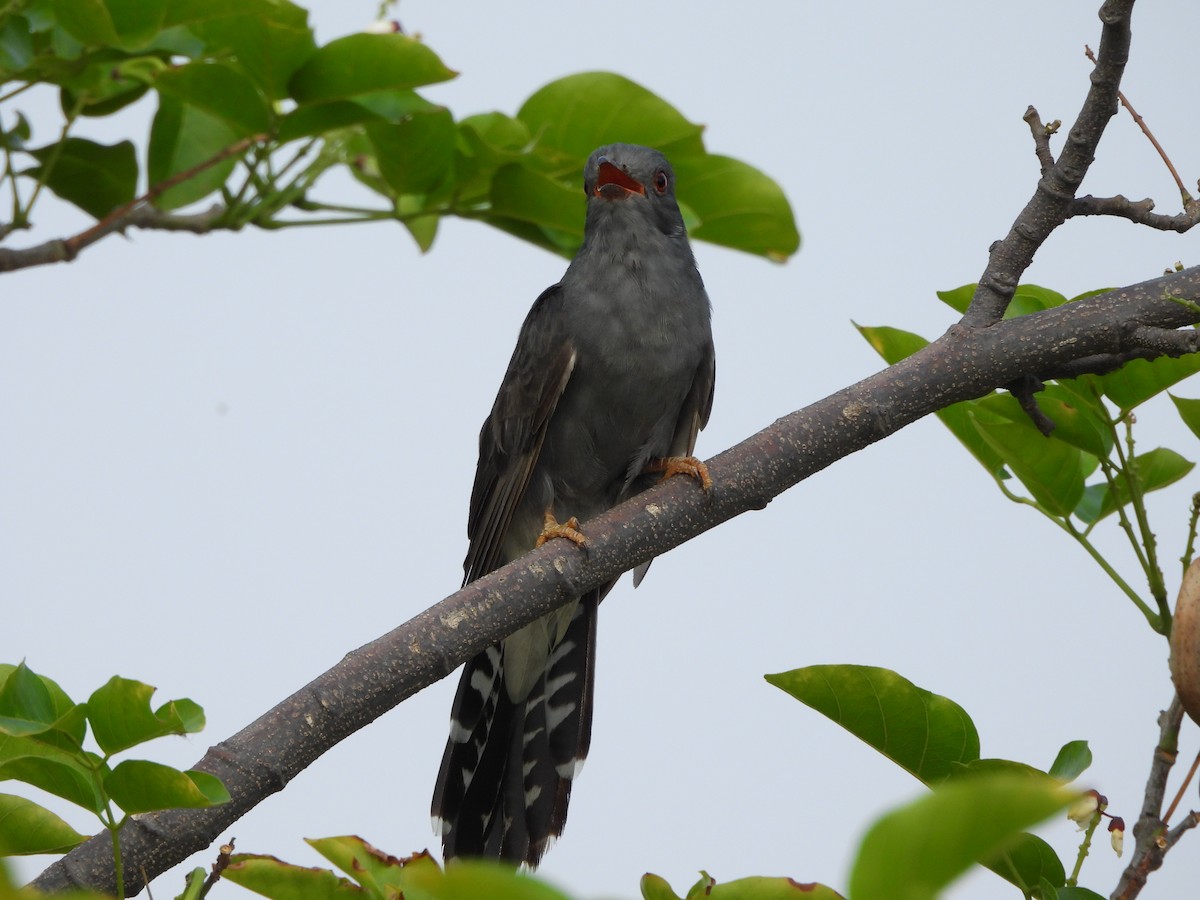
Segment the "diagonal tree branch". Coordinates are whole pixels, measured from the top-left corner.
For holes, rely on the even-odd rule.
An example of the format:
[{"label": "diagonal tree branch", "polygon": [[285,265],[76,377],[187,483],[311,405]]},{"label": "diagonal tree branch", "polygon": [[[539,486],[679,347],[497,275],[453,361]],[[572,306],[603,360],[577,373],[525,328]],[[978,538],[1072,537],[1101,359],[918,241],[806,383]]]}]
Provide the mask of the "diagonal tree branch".
[{"label": "diagonal tree branch", "polygon": [[[1105,359],[1134,350],[1140,325],[1171,329],[1190,324],[1196,313],[1165,296],[1200,301],[1200,267],[1049,310],[1003,321],[984,329],[956,326],[914,356],[781,419],[708,463],[715,485],[706,495],[687,479],[671,479],[587,524],[588,553],[553,542],[455,593],[398,628],[346,656],[344,660],[240,732],[210,749],[195,767],[221,777],[233,798],[228,805],[200,810],[175,810],[136,817],[121,832],[127,888],[131,891],[219,837],[232,822],[286,784],[325,751],[501,638],[584,592],[744,512],[764,508],[775,496],[839,460],[954,402],[978,397],[1029,374],[1055,369],[1081,358]],[[92,839],[47,869],[33,884],[46,892],[84,885],[111,890],[114,883],[108,835]],[[1200,331],[1192,334],[1191,350],[1200,347]]]}]

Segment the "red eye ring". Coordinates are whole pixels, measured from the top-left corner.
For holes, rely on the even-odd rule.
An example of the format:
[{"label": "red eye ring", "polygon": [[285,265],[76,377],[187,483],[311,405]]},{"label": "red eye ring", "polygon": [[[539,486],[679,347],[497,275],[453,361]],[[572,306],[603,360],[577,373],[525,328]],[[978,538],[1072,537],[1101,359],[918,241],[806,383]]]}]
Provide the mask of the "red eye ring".
[{"label": "red eye ring", "polygon": [[660,194],[666,192],[668,185],[668,179],[666,173],[660,170],[655,174],[654,181],[655,188]]}]

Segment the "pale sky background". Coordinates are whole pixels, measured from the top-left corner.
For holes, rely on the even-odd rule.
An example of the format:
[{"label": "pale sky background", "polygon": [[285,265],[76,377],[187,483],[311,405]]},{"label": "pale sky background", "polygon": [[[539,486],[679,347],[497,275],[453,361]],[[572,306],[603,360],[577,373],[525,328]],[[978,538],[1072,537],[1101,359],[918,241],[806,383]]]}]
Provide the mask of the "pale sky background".
[{"label": "pale sky background", "polygon": [[[152,744],[149,755],[183,767],[356,648],[449,594],[459,585],[477,436],[529,305],[564,269],[565,261],[479,224],[447,221],[427,257],[396,224],[204,236],[136,233],[89,248],[77,262],[5,275],[0,288],[0,656],[55,678],[78,700],[117,672],[203,704],[210,724],[202,735]],[[1084,778],[1133,826],[1169,688],[1165,643],[1077,547],[1036,514],[1013,504],[932,418],[833,466],[770,504],[668,554],[636,593],[625,579],[602,607],[592,756],[573,794],[569,825],[540,872],[580,897],[636,897],[641,873],[658,872],[682,893],[704,868],[720,881],[759,873],[822,881],[843,890],[860,835],[879,814],[923,794],[918,782],[827,720],[762,681],[762,674],[823,662],[882,665],[962,704],[979,726],[984,754],[1048,766],[1066,740],[1088,739],[1096,761]],[[446,3],[406,0],[398,12],[462,77],[426,92],[460,116],[495,109],[511,112],[543,83],[579,70],[610,69],[640,82],[707,127],[707,148],[751,162],[779,180],[793,203],[805,244],[787,266],[698,243],[697,258],[712,299],[719,371],[715,409],[697,451],[709,457],[791,412],[882,367],[850,323],[889,324],[936,337],[954,320],[933,292],[976,280],[1039,175],[1023,111],[1073,121],[1089,82],[1083,44],[1098,45],[1098,0],[886,3]],[[435,845],[427,816],[456,678],[423,692],[339,746],[231,829],[240,849],[318,865],[301,838],[356,833],[398,856]],[[1125,89],[1193,186],[1200,169],[1194,54],[1200,6],[1178,0],[1139,4]],[[1195,264],[1200,236],[1161,235],[1120,221],[1075,220],[1049,239],[1026,279],[1071,294],[1153,278],[1177,260]],[[1155,197],[1161,212],[1179,211],[1173,182],[1125,114],[1111,124],[1083,190]],[[1150,503],[1173,593],[1195,474]],[[1200,877],[1200,835],[1187,835],[1142,895],[1146,899],[1191,896]],[[312,0],[312,19],[322,43],[368,25],[376,4]],[[1164,400],[1142,414],[1142,450],[1164,441],[1195,460],[1200,450]],[[82,230],[84,217],[48,201],[18,246]],[[98,139],[143,138],[152,106],[144,102],[118,119],[89,125]],[[1100,838],[1082,881],[1107,896],[1122,866]],[[1017,891],[982,869],[953,887],[952,898],[1013,898]],[[1079,838],[1066,821],[1041,829],[1070,869]],[[1107,524],[1104,544],[1131,580],[1131,556]],[[1188,723],[1180,751],[1185,769],[1200,741]],[[178,878],[156,882],[159,897],[178,891]]]}]

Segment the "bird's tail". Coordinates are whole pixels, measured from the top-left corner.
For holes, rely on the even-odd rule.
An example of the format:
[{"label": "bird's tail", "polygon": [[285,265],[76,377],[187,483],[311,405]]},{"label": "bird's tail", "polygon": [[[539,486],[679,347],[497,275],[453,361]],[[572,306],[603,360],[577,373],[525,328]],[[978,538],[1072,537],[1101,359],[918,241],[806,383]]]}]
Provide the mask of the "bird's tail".
[{"label": "bird's tail", "polygon": [[543,673],[524,700],[512,701],[504,685],[503,645],[494,645],[466,663],[452,710],[451,728],[432,802],[435,829],[440,833],[446,858],[470,856],[496,858],[535,867],[550,843],[563,829],[572,782],[582,765],[590,742],[597,609],[601,591],[582,597],[562,638],[549,652]]}]

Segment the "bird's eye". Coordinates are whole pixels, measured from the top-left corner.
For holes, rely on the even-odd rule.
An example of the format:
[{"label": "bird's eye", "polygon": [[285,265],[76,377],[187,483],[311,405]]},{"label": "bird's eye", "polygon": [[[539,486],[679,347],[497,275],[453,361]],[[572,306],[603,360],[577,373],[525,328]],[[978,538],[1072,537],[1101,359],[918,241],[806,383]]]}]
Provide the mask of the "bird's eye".
[{"label": "bird's eye", "polygon": [[660,170],[655,174],[654,181],[654,185],[656,189],[660,194],[665,192],[668,186],[668,179],[666,173]]}]

